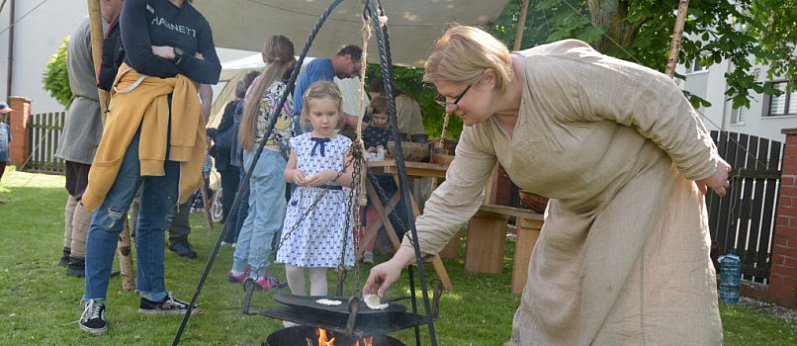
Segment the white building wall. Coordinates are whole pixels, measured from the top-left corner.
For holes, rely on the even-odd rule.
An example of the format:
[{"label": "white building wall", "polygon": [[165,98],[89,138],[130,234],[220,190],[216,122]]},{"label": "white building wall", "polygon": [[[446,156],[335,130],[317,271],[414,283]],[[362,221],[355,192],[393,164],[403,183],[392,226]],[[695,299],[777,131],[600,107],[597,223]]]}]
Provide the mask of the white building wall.
[{"label": "white building wall", "polygon": [[[774,117],[767,116],[767,98],[763,95],[752,92],[749,109],[743,109],[744,118],[743,122],[733,123],[732,118],[733,109],[731,101],[726,100],[725,92],[727,88],[727,83],[724,76],[732,67],[728,61],[724,61],[719,64],[712,65],[707,70],[703,71],[688,73],[684,66],[679,66],[678,73],[686,76],[685,81],[679,81],[679,85],[684,89],[707,100],[711,103],[711,107],[702,107],[698,110],[704,115],[703,120],[708,130],[719,130],[743,133],[778,141],[785,141],[785,135],[780,132],[784,128],[792,128],[797,127],[797,116],[793,115]],[[765,67],[757,66],[757,77],[759,81],[767,81]]]},{"label": "white building wall", "polygon": [[[14,32],[13,64],[11,96],[23,96],[31,99],[31,114],[63,111],[65,109],[43,89],[43,77],[48,61],[62,43],[64,37],[71,35],[79,23],[88,16],[87,4],[85,0],[52,0],[43,2],[39,0],[7,0],[5,6],[0,14],[0,100],[5,101],[7,93],[8,67],[8,52],[9,28],[10,1],[16,1],[15,16],[17,20]],[[224,61],[250,55],[253,52],[227,49],[218,49],[219,59]],[[261,40],[254,36],[252,39]]]},{"label": "white building wall", "polygon": [[[27,0],[15,0],[15,13],[14,44],[13,51],[11,96],[23,96],[31,99],[32,113],[39,113],[61,111],[65,109],[43,89],[42,79],[49,59],[61,45],[64,37],[71,35],[75,28],[88,14],[86,1],[76,0],[39,1]],[[0,34],[0,89],[0,99],[5,100],[8,90],[7,86],[9,59],[8,44],[10,29]],[[9,27],[10,4],[12,0],[8,0],[0,15],[0,32]]]}]

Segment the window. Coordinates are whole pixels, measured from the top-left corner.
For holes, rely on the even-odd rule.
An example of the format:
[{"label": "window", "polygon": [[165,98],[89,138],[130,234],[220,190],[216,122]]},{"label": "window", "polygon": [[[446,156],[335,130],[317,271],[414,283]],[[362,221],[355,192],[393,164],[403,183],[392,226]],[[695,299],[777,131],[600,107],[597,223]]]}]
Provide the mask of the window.
[{"label": "window", "polygon": [[741,106],[743,107],[737,108],[733,108],[731,111],[730,123],[733,124],[743,124],[745,120],[746,115],[749,110],[747,107]]},{"label": "window", "polygon": [[787,92],[787,88],[790,82],[784,81],[773,82],[772,87],[783,92],[780,96],[770,96],[769,110],[767,116],[797,115],[797,91]]},{"label": "window", "polygon": [[699,72],[708,70],[708,67],[706,66],[701,65],[700,58],[698,57],[699,58],[695,58],[688,70],[689,73]]}]

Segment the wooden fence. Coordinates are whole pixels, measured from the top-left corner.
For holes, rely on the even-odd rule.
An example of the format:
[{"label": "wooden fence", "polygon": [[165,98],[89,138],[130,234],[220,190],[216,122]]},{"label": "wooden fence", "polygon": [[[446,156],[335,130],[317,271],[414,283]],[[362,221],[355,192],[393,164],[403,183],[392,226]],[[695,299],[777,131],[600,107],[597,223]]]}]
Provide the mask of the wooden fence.
[{"label": "wooden fence", "polygon": [[770,261],[773,243],[774,224],[777,207],[778,189],[781,174],[780,167],[783,149],[783,143],[745,134],[712,131],[711,135],[717,145],[720,154],[732,167],[730,188],[723,199],[712,193],[707,194],[707,203],[712,242],[712,257],[723,254],[732,249],[742,260],[742,273],[744,279],[761,283],[767,283],[769,277]]},{"label": "wooden fence", "polygon": [[56,174],[64,174],[64,161],[54,156],[58,147],[61,133],[65,122],[66,112],[35,114],[31,115],[30,124],[30,158],[25,166],[28,171]]}]

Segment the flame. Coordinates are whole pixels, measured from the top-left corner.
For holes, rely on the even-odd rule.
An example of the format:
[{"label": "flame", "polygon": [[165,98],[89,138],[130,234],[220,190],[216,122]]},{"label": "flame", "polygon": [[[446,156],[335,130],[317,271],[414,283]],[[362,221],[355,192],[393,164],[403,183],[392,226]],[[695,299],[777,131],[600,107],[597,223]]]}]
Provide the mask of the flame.
[{"label": "flame", "polygon": [[362,339],[361,341],[363,342],[362,345],[360,344],[360,340],[356,341],[356,342],[354,346],[373,346],[373,337],[369,337],[369,338]]},{"label": "flame", "polygon": [[[335,346],[335,338],[330,334],[328,337],[326,329],[317,328],[316,330],[318,335],[318,346]],[[373,346],[373,337],[369,337],[355,342],[354,346]]]},{"label": "flame", "polygon": [[327,331],[325,329],[317,328],[317,332],[319,336],[318,339],[318,345],[321,346],[334,346],[334,344],[335,338],[328,339],[327,335]]}]

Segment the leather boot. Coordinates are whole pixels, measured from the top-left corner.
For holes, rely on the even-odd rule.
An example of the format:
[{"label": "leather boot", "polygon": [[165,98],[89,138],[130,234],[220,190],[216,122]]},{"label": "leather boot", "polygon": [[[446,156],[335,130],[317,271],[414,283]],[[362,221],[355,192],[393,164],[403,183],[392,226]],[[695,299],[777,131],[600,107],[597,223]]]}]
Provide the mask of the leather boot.
[{"label": "leather boot", "polygon": [[69,257],[69,262],[67,266],[67,274],[71,276],[81,277],[85,277],[85,258]]},{"label": "leather boot", "polygon": [[67,266],[69,262],[69,256],[71,252],[71,249],[68,247],[64,247],[62,256],[60,257],[58,265],[63,266]]}]

